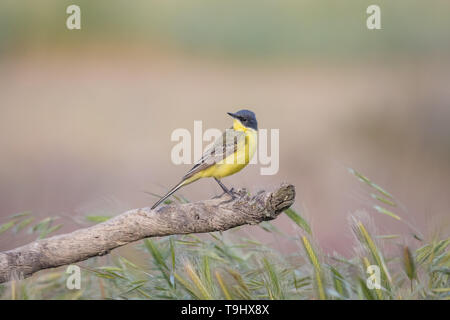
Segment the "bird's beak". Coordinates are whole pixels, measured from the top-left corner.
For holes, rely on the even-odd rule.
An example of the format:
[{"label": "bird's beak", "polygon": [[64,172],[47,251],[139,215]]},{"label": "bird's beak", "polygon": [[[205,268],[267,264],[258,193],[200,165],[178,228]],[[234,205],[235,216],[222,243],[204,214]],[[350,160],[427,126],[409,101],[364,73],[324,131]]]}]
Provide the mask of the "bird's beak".
[{"label": "bird's beak", "polygon": [[236,119],[239,119],[239,116],[233,113],[227,112],[227,114]]}]

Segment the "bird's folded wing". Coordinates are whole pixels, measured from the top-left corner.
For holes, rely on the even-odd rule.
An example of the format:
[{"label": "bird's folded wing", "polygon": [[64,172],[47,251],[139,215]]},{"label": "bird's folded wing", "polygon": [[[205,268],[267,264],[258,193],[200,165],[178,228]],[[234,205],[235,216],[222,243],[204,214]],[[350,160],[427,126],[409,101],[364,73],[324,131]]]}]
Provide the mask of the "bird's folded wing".
[{"label": "bird's folded wing", "polygon": [[213,165],[223,160],[236,151],[239,145],[245,142],[245,133],[241,131],[236,131],[232,129],[228,129],[224,131],[221,137],[217,139],[213,145],[208,149],[205,152],[202,156],[196,163],[192,169],[188,171],[186,175],[183,178],[183,180],[187,179],[191,177],[197,173],[208,168]]}]

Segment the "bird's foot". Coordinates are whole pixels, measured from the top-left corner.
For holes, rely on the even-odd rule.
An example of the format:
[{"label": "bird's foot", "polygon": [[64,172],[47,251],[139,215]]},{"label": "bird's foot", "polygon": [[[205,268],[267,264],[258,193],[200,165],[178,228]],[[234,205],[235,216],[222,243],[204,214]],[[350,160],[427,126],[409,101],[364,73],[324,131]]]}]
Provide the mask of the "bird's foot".
[{"label": "bird's foot", "polygon": [[213,197],[216,198],[221,198],[225,195],[227,195],[231,198],[221,203],[228,203],[235,200],[239,198],[239,193],[233,190],[235,189],[233,188],[230,189],[225,191],[225,189],[219,196]]},{"label": "bird's foot", "polygon": [[220,196],[219,194],[218,198],[224,197],[222,196],[227,195],[231,197],[231,200],[230,201],[237,199],[238,197],[237,198],[238,193],[237,193],[232,190],[230,190],[227,192],[224,191]]}]

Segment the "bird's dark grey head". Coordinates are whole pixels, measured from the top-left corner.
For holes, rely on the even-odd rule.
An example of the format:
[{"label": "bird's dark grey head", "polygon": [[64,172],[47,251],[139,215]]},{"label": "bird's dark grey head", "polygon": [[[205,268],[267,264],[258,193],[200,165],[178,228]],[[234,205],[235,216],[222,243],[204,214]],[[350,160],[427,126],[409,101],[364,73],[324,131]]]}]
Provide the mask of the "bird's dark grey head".
[{"label": "bird's dark grey head", "polygon": [[251,128],[258,131],[257,122],[255,115],[252,111],[243,109],[235,113],[232,113],[228,112],[228,116],[229,115],[234,118],[239,120],[245,127]]}]

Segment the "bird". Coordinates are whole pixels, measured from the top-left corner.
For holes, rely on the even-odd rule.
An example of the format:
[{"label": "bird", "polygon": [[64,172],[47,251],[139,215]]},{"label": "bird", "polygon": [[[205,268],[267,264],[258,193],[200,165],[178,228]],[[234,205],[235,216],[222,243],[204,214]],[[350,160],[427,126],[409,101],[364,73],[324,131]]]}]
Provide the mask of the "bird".
[{"label": "bird", "polygon": [[202,178],[211,177],[218,183],[222,190],[234,199],[233,189],[229,190],[221,181],[221,179],[238,172],[246,166],[252,158],[256,151],[258,126],[255,113],[249,110],[244,109],[234,113],[227,112],[233,119],[233,124],[231,128],[227,129],[223,132],[222,136],[215,140],[214,144],[203,153],[202,156],[186,174],[182,177],[181,181],[151,207],[152,211],[154,209],[179,189]]}]

